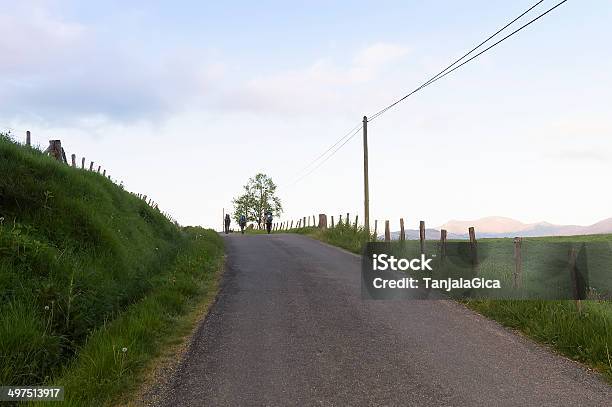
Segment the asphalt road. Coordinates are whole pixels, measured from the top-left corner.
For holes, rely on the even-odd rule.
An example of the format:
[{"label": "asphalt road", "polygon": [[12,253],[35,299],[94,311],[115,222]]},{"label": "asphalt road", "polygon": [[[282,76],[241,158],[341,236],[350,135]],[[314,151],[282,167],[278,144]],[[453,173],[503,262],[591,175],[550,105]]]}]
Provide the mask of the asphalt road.
[{"label": "asphalt road", "polygon": [[451,301],[362,301],[360,290],[360,259],[356,256],[305,237],[294,235],[232,235],[227,236],[227,267],[218,301],[197,331],[190,347],[171,381],[163,405],[174,406],[256,405],[277,406],[304,405],[481,406],[603,406],[612,404],[612,388],[577,364],[557,355]]}]

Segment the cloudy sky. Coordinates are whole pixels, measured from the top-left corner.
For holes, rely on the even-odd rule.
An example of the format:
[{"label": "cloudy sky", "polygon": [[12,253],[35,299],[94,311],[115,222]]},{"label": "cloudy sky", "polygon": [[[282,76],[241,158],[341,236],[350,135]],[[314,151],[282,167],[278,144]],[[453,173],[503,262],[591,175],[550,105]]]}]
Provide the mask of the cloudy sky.
[{"label": "cloudy sky", "polygon": [[[407,93],[533,4],[534,0],[495,2],[481,0],[453,1],[308,1],[211,2],[191,1],[0,1],[0,130],[9,130],[20,139],[30,129],[35,143],[46,145],[49,139],[61,139],[66,151],[99,163],[130,190],[147,194],[182,223],[220,227],[223,207],[227,210],[247,179],[258,172],[268,173],[277,183],[287,219],[321,213],[363,213],[361,137],[353,138],[333,158],[304,178],[304,167],[368,115]],[[556,223],[587,224],[612,216],[612,197],[608,178],[612,170],[612,52],[612,3],[608,0],[570,1],[492,51],[413,96],[369,125],[371,217],[416,225],[421,218],[433,227],[451,219],[470,219],[500,214],[529,222],[544,220]],[[533,12],[532,17],[557,3],[546,0]]]}]

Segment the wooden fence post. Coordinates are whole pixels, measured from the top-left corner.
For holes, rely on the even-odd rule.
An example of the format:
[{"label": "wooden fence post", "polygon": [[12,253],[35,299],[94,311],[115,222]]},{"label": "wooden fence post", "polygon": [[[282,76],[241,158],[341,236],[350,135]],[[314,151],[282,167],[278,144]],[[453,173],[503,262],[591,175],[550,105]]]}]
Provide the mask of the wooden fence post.
[{"label": "wooden fence post", "polygon": [[31,134],[29,130],[27,131],[26,132],[26,146],[31,146]]},{"label": "wooden fence post", "polygon": [[403,218],[400,218],[400,241],[404,241],[406,237],[405,235],[404,220]]},{"label": "wooden fence post", "polygon": [[46,151],[48,153],[52,156],[57,160],[63,162],[64,162],[63,151],[61,144],[61,140],[49,140],[49,146]]},{"label": "wooden fence post", "polygon": [[340,213],[339,218],[338,225],[341,226],[342,224],[342,216]]},{"label": "wooden fence post", "polygon": [[522,288],[522,255],[521,251],[522,239],[521,237],[516,237],[513,239],[514,245],[514,250],[515,268],[513,278],[513,288]]},{"label": "wooden fence post", "polygon": [[421,254],[425,254],[425,242],[426,238],[425,223],[424,221],[420,221],[419,224],[419,232],[420,246],[420,250]]},{"label": "wooden fence post", "polygon": [[318,227],[322,229],[327,229],[327,215],[325,214],[319,214],[319,223]]},{"label": "wooden fence post", "polygon": [[391,240],[390,233],[390,227],[389,222],[387,219],[385,222],[385,241],[388,242]]},{"label": "wooden fence post", "polygon": [[100,173],[101,167],[102,166],[98,166],[97,171],[97,173]]},{"label": "wooden fence post", "polygon": [[569,261],[568,259],[570,275],[571,282],[572,294],[574,298],[577,310],[580,314],[582,311],[582,307],[578,287],[578,279],[576,263],[577,257],[576,249],[572,247],[569,251]]},{"label": "wooden fence post", "polygon": [[290,228],[293,229],[293,222],[295,221],[291,220],[291,224]]},{"label": "wooden fence post", "polygon": [[76,168],[76,154],[71,154],[71,159],[72,167]]},{"label": "wooden fence post", "polygon": [[478,263],[477,248],[477,244],[474,227],[469,227],[468,232],[469,232],[470,250],[471,250],[472,262],[473,265],[477,265]]},{"label": "wooden fence post", "polygon": [[440,232],[440,246],[441,256],[444,258],[446,255],[446,250],[447,234],[447,230],[443,229]]},{"label": "wooden fence post", "polygon": [[85,157],[82,157],[81,164],[82,164],[81,168],[84,169],[85,167]]},{"label": "wooden fence post", "polygon": [[346,216],[345,225],[348,226],[350,225],[350,220],[349,213],[347,213]]},{"label": "wooden fence post", "polygon": [[335,216],[331,215],[331,228],[334,228],[334,217]]},{"label": "wooden fence post", "polygon": [[93,171],[93,167],[94,163],[92,160],[90,163],[89,171]]},{"label": "wooden fence post", "polygon": [[106,176],[106,169],[104,169],[103,172],[103,176]]},{"label": "wooden fence post", "polygon": [[358,226],[358,215],[356,215],[355,221],[355,225],[354,226],[356,230]]}]

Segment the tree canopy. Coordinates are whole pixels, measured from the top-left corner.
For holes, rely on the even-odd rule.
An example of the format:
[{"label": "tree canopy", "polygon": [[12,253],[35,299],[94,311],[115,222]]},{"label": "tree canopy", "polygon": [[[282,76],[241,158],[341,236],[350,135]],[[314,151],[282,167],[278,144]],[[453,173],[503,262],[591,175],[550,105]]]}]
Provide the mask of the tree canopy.
[{"label": "tree canopy", "polygon": [[255,222],[261,229],[266,212],[270,211],[273,216],[279,216],[282,212],[282,206],[280,198],[276,194],[276,185],[269,176],[259,173],[251,177],[243,188],[245,192],[233,199],[234,211],[234,219],[238,222],[241,215],[245,215],[248,222]]}]

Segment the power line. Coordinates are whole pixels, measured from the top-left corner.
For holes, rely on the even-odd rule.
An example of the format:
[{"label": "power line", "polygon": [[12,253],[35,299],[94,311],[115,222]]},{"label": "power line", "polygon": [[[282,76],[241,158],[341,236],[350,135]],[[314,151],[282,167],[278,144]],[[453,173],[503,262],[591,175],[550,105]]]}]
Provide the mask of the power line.
[{"label": "power line", "polygon": [[569,0],[563,0],[545,12],[536,17],[516,30],[506,36],[485,49],[444,74],[433,80],[430,84],[442,78],[463,66],[499,44],[517,33],[531,24],[544,16],[563,4]]},{"label": "power line", "polygon": [[459,65],[452,68],[455,65],[475,51],[507,28],[522,17],[539,5],[544,0],[540,0],[486,39],[460,58],[455,61],[450,65],[433,77],[418,87],[401,98],[370,116],[368,121],[372,121],[409,97],[425,87],[430,85],[440,79],[459,68],[491,49],[549,13],[567,1],[568,0],[563,0],[557,4],[519,28],[503,38]]},{"label": "power line", "polygon": [[[293,182],[286,186],[287,188],[292,186],[311,174],[315,171],[320,167],[332,157],[345,145],[356,135],[360,132],[363,127],[363,124],[358,127],[353,129],[352,133],[348,133],[343,139],[348,136],[348,138],[334,150],[324,159],[317,165],[309,171],[297,179]],[[337,141],[336,145],[339,143]],[[327,150],[328,152],[331,148]]]},{"label": "power line", "polygon": [[299,177],[301,174],[318,161],[322,158],[330,151],[346,138],[353,134],[359,127],[360,129],[361,123],[353,128],[345,134],[326,150],[308,164],[302,168],[302,169],[295,173],[295,175]]},{"label": "power line", "polygon": [[[525,11],[505,25],[451,64],[437,74],[409,93],[391,104],[375,113],[368,118],[369,123],[380,116],[390,109],[417,92],[458,69],[506,40],[568,1],[569,0],[563,0],[517,29],[475,55],[456,66],[454,66],[495,37],[511,25],[531,11],[545,0],[539,0]],[[312,173],[326,162],[333,156],[357,134],[363,128],[363,124],[358,127],[352,130],[339,139],[323,153],[301,170],[298,174],[305,170],[325,156],[330,151],[341,142],[341,144],[313,168],[287,186],[292,186]]]}]

